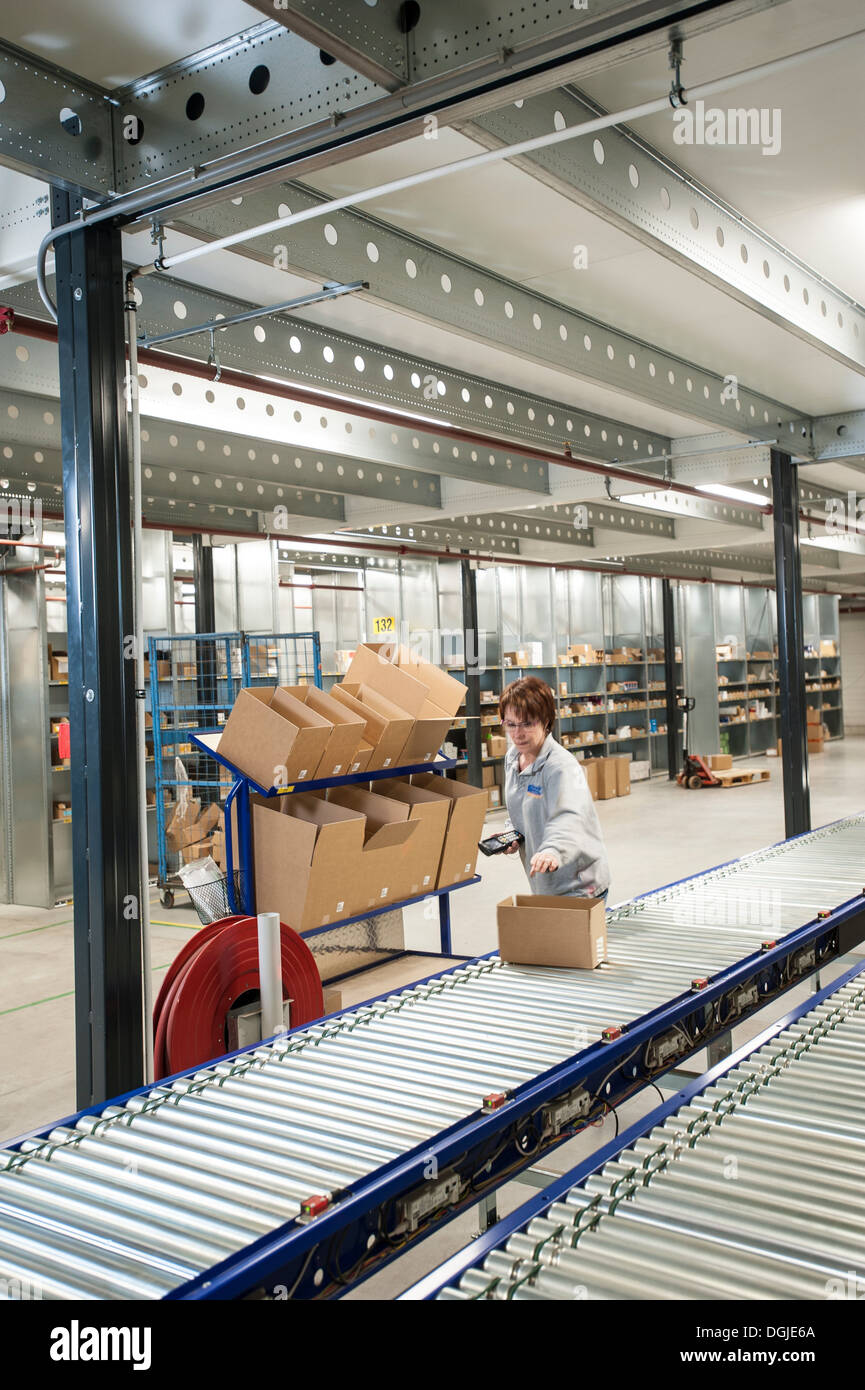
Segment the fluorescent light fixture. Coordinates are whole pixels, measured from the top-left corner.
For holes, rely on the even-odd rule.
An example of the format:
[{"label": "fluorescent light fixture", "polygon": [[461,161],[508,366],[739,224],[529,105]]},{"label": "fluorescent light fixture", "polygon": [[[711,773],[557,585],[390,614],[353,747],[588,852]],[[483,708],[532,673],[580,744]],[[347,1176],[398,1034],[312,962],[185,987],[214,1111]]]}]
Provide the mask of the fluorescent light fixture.
[{"label": "fluorescent light fixture", "polygon": [[696,484],[699,491],[731,500],[749,504],[758,504],[767,505],[770,500],[766,494],[729,486],[725,484]]}]

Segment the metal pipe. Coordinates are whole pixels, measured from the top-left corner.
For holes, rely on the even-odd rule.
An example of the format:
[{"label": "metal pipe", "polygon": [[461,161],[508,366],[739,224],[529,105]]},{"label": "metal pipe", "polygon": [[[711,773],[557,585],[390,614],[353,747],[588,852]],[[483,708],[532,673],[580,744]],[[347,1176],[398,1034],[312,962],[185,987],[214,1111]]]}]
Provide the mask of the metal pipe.
[{"label": "metal pipe", "polygon": [[124,308],[126,323],[128,361],[127,388],[130,458],[132,476],[134,645],[136,700],[136,751],[138,771],[138,840],[139,856],[142,993],[144,1064],[144,1079],[146,1084],[154,1080],[153,990],[147,801],[147,772],[145,676],[143,612],[142,462],[137,351],[137,328],[136,303],[130,279],[127,275]]},{"label": "metal pipe", "polygon": [[267,1038],[286,1031],[283,1015],[283,992],[281,946],[281,927],[279,913],[258,913],[257,924],[258,956],[262,1038]]}]

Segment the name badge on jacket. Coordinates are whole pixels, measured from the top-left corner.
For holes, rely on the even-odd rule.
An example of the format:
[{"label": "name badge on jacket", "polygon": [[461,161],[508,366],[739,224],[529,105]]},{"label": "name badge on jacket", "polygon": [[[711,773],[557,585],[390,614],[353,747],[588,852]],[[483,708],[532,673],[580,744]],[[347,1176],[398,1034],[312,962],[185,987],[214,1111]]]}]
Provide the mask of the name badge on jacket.
[{"label": "name badge on jacket", "polygon": [[527,788],[527,795],[530,796],[538,797],[542,796],[543,790],[541,786],[533,784],[529,784]]}]

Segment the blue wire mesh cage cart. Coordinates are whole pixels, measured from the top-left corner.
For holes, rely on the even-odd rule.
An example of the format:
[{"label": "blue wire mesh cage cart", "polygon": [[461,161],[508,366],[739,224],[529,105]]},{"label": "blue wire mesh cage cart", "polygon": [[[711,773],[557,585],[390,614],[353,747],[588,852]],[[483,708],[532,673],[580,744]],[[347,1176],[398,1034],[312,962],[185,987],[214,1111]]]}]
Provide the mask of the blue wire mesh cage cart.
[{"label": "blue wire mesh cage cart", "polygon": [[[221,803],[231,788],[233,777],[200,746],[191,742],[194,734],[223,726],[241,688],[256,685],[321,684],[320,640],[317,633],[250,634],[235,632],[151,637],[149,641],[149,701],[148,756],[153,758],[158,850],[157,879],[162,906],[173,907],[176,891],[183,886],[178,870],[206,854],[210,847],[206,831],[217,828]],[[190,894],[202,920],[210,921],[223,914],[210,902],[198,901]]]}]

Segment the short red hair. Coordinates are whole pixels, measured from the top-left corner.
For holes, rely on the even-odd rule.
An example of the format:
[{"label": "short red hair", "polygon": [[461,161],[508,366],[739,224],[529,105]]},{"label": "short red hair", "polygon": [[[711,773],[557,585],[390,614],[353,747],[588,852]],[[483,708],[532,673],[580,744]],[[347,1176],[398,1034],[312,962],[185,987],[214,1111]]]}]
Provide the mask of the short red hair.
[{"label": "short red hair", "polygon": [[521,721],[529,723],[542,722],[547,733],[551,733],[556,717],[556,706],[555,697],[549,685],[535,676],[528,676],[517,680],[506,687],[500,698],[499,706],[500,714],[503,720],[509,710]]}]

